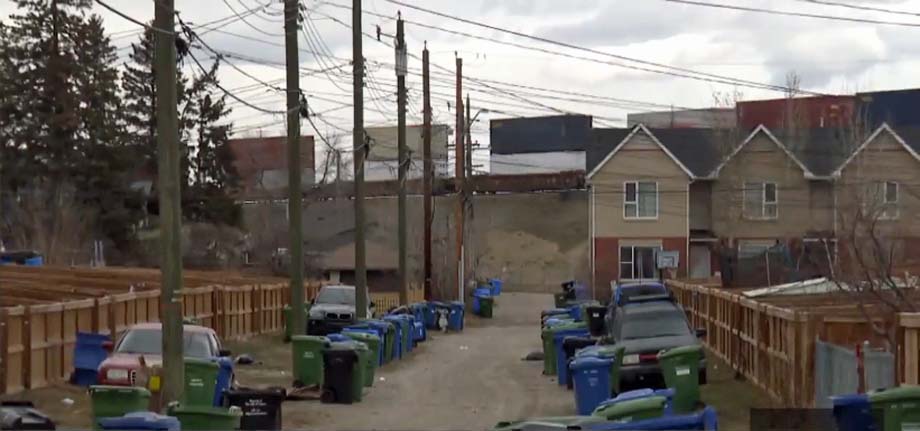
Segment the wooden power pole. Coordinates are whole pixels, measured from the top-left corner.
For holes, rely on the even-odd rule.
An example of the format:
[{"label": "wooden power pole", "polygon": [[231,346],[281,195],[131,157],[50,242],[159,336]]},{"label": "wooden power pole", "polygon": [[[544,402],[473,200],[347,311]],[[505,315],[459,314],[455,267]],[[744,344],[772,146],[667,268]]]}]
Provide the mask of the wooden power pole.
[{"label": "wooden power pole", "polygon": [[465,166],[464,161],[464,118],[462,92],[462,58],[457,57],[456,62],[456,119],[455,152],[456,189],[457,193],[456,223],[457,288],[458,300],[464,301],[464,248],[463,240],[464,224],[464,201],[462,193],[464,189]]},{"label": "wooden power pole", "polygon": [[158,173],[161,263],[162,361],[163,371],[162,394],[164,404],[181,400],[184,392],[183,328],[180,292],[182,288],[181,223],[180,155],[179,143],[176,81],[177,77],[176,44],[174,0],[155,0],[155,70],[158,158]]},{"label": "wooden power pole", "polygon": [[399,14],[397,21],[396,44],[396,68],[398,94],[397,92],[398,112],[398,180],[399,184],[398,201],[398,259],[400,288],[399,295],[400,305],[408,305],[409,301],[408,294],[407,269],[407,191],[407,173],[409,162],[406,144],[406,85],[407,63],[407,49],[404,37],[404,23]]},{"label": "wooden power pole", "polygon": [[352,30],[353,34],[353,83],[354,129],[353,146],[354,180],[355,254],[356,317],[361,318],[366,318],[368,301],[367,293],[365,234],[364,193],[364,161],[367,150],[364,127],[363,96],[364,66],[362,38],[362,9],[361,0],[353,0]]},{"label": "wooden power pole", "polygon": [[430,99],[429,54],[426,44],[423,50],[423,119],[424,123],[423,134],[423,171],[424,217],[424,292],[426,300],[432,300],[432,176],[431,133],[432,121]]},{"label": "wooden power pole", "polygon": [[300,135],[300,102],[298,34],[298,0],[285,0],[284,14],[285,18],[286,76],[287,108],[287,128],[288,202],[290,245],[290,262],[289,266],[290,282],[291,325],[293,335],[303,335],[306,331],[306,317],[304,311],[303,267],[304,263],[303,253],[302,210]]}]

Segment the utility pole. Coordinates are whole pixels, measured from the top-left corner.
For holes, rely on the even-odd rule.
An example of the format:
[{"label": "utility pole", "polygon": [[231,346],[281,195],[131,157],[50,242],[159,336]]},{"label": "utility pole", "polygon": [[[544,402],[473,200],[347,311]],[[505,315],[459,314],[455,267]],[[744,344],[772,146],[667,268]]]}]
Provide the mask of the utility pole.
[{"label": "utility pole", "polygon": [[424,218],[424,292],[426,300],[432,300],[432,198],[432,179],[431,130],[432,124],[430,98],[429,55],[426,42],[423,52],[423,112],[424,127],[423,132],[423,170]]},{"label": "utility pole", "polygon": [[[472,194],[473,165],[472,160],[472,146],[471,131],[474,119],[471,114],[471,106],[469,93],[467,93],[465,108],[466,112],[465,142],[465,161],[466,175],[464,183],[463,197],[464,223],[464,287],[466,286],[467,278],[472,271],[474,263],[472,260],[474,253],[471,229],[473,223],[471,194]],[[470,271],[466,271],[469,267]]]},{"label": "utility pole", "polygon": [[362,7],[361,0],[353,0],[352,30],[353,34],[353,82],[354,130],[353,145],[354,182],[355,252],[356,316],[360,319],[366,318],[368,302],[367,293],[366,259],[365,242],[364,185],[364,161],[367,150],[364,126],[363,97],[364,77],[364,65],[362,39]]},{"label": "utility pole", "polygon": [[290,243],[290,295],[292,335],[303,335],[306,331],[306,317],[304,311],[303,267],[304,263],[303,252],[301,172],[300,135],[300,97],[299,72],[298,29],[299,25],[298,0],[285,0],[284,16],[285,20],[286,73],[287,113],[288,204]]},{"label": "utility pole", "polygon": [[180,292],[182,288],[181,223],[180,157],[178,129],[177,95],[176,84],[177,74],[174,0],[154,0],[155,8],[154,27],[159,30],[155,32],[155,71],[158,156],[158,176],[161,256],[161,289],[163,373],[162,398],[164,405],[182,399],[184,388],[183,327]]},{"label": "utility pole", "polygon": [[462,58],[457,57],[456,62],[456,123],[455,146],[455,162],[457,199],[456,218],[456,230],[457,246],[456,255],[458,260],[457,273],[457,286],[458,300],[464,301],[464,246],[463,242],[464,222],[464,203],[462,193],[464,186],[465,169],[464,162],[464,120],[462,90]]},{"label": "utility pole", "polygon": [[400,287],[399,298],[401,305],[408,305],[409,301],[408,294],[407,269],[407,216],[406,201],[407,173],[409,161],[406,145],[406,85],[407,63],[407,49],[404,37],[404,23],[399,13],[397,21],[396,46],[396,70],[398,91],[397,95],[398,109],[398,160],[399,164],[398,175],[399,188],[398,201],[398,258]]},{"label": "utility pole", "polygon": [[468,182],[472,180],[472,149],[471,130],[473,123],[473,119],[471,115],[471,106],[469,93],[467,93],[465,106],[466,114],[465,145],[465,170],[466,168],[465,178]]}]

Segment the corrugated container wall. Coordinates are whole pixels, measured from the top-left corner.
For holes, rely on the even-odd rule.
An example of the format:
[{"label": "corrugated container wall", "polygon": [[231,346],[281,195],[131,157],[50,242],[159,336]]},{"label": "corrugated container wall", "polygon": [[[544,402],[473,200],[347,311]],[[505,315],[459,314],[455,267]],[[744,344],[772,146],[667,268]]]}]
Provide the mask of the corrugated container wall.
[{"label": "corrugated container wall", "polygon": [[859,106],[859,111],[868,121],[869,128],[876,128],[884,122],[893,127],[914,126],[920,126],[920,89],[900,90],[876,92],[857,93],[857,99]]},{"label": "corrugated container wall", "polygon": [[736,106],[739,123],[743,129],[750,130],[762,124],[771,129],[781,129],[789,127],[802,128],[842,127],[850,125],[855,110],[856,96],[820,96],[788,99],[784,98],[778,99],[738,102]]}]

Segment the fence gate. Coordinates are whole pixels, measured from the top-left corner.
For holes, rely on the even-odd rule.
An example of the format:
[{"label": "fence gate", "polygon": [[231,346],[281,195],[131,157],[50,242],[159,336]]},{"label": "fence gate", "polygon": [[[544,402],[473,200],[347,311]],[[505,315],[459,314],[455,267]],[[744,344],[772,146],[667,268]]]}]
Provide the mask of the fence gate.
[{"label": "fence gate", "polygon": [[[857,393],[858,385],[857,361],[855,350],[833,344],[820,341],[816,341],[815,352],[815,405],[819,408],[832,408],[831,396]],[[870,390],[895,386],[895,359],[893,354],[869,350],[865,352],[866,390]]]}]

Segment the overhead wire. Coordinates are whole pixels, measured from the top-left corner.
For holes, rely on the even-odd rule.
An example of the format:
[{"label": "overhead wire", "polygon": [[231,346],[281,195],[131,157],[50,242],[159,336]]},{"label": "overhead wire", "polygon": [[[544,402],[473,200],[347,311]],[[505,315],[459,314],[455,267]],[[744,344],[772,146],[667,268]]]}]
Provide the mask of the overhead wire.
[{"label": "overhead wire", "polygon": [[920,16],[920,13],[907,11],[888,9],[879,7],[867,6],[856,4],[839,2],[824,0],[794,0],[800,2],[824,5],[848,8],[857,10],[881,12],[890,14],[894,14],[912,16]]},{"label": "overhead wire", "polygon": [[[808,18],[837,21],[907,27],[920,27],[920,23],[900,22],[888,21],[865,18],[826,15],[802,12],[787,11],[718,3],[705,2],[692,0],[662,0],[668,2],[697,6],[730,10],[760,13],[775,15]],[[384,0],[394,2],[397,0]]]},{"label": "overhead wire", "polygon": [[711,82],[715,82],[783,92],[794,90],[798,93],[817,95],[825,94],[801,89],[791,89],[784,86],[769,84],[689,69],[611,53],[539,36],[532,35],[469,19],[460,17],[418,6],[398,0],[384,0],[384,1],[440,17],[499,32],[544,43],[607,57],[638,64],[660,68],[652,69],[631,65],[617,64],[622,67],[649,72]]}]

